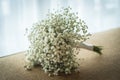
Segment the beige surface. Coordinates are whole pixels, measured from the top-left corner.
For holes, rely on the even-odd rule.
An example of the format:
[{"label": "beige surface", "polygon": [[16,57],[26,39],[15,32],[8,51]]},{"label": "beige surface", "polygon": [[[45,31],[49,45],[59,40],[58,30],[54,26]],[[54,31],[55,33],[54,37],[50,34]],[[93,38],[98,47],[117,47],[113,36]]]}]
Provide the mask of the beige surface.
[{"label": "beige surface", "polygon": [[50,77],[47,76],[40,67],[35,68],[31,71],[25,71],[23,65],[24,67],[24,52],[23,52],[13,55],[1,58],[0,59],[0,80],[120,80],[120,28],[116,29],[112,29],[107,31],[94,34],[93,34],[87,42],[92,43],[97,45],[101,45],[104,46],[103,55],[101,56],[93,52],[81,49],[80,53],[78,57],[82,58],[81,59],[79,63],[81,64],[80,67],[80,73],[76,73],[69,75],[65,75]]}]

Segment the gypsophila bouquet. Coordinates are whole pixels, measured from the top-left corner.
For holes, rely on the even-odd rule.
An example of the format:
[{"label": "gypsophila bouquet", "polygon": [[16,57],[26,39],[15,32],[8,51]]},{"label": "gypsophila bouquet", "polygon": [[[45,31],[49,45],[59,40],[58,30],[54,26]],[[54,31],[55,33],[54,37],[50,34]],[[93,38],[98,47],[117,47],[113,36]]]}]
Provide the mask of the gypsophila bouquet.
[{"label": "gypsophila bouquet", "polygon": [[33,26],[29,32],[28,37],[30,43],[29,50],[27,50],[26,56],[26,60],[27,64],[26,67],[27,69],[31,69],[34,65],[38,64],[42,66],[42,68],[45,72],[50,74],[57,75],[60,73],[70,74],[71,72],[76,70],[79,64],[76,60],[78,59],[76,57],[78,52],[74,51],[74,48],[80,48],[78,47],[85,48],[90,50],[97,51],[99,54],[101,49],[102,48],[100,48],[96,46],[86,44],[86,43],[83,42],[88,39],[89,35],[90,35],[87,30],[88,28],[84,21],[82,20],[78,17],[78,13],[73,13],[70,7],[66,8],[63,8],[52,13],[49,12],[47,15],[47,18],[33,25]]}]

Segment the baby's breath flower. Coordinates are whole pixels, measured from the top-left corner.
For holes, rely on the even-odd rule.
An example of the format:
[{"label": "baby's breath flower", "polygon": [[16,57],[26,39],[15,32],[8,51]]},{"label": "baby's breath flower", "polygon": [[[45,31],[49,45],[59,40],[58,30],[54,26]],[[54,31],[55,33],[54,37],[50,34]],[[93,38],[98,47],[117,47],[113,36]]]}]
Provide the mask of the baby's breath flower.
[{"label": "baby's breath flower", "polygon": [[75,41],[81,41],[81,42],[86,40],[87,39],[88,39],[89,34],[87,31],[87,27],[85,23],[85,22],[80,19],[79,18],[78,13],[72,13],[72,11],[70,7],[66,8],[63,9],[59,10],[58,9],[55,13],[51,13],[47,14],[47,18],[33,25],[30,31],[29,32],[28,38],[31,44],[28,51],[27,52],[26,57],[26,61],[29,62],[28,66],[32,66],[37,63],[38,64],[40,64],[45,72],[50,72],[49,75],[50,77],[52,72],[53,75],[58,75],[60,71],[61,72],[64,72],[65,74],[69,74],[79,65],[77,65],[75,53],[72,53],[76,51],[74,51],[73,47],[75,44],[76,46]]}]

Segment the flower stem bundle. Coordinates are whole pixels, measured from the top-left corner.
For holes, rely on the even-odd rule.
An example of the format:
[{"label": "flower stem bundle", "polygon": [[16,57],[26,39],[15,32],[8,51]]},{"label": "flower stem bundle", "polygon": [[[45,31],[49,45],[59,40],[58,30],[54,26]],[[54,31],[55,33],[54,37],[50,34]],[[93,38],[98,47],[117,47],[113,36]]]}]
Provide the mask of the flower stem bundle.
[{"label": "flower stem bundle", "polygon": [[[81,43],[87,40],[90,35],[87,30],[88,28],[84,21],[79,18],[77,14],[79,13],[73,13],[71,8],[69,7],[67,8],[63,8],[52,13],[49,13],[47,14],[47,18],[39,22],[34,25],[33,26],[29,32],[28,37],[30,43],[29,50],[27,50],[26,57],[26,61],[27,63],[26,68],[29,69],[33,67],[37,64],[41,65],[43,70],[47,73],[50,73],[54,75],[58,75],[60,73],[70,74],[71,72],[76,70],[79,64],[76,60],[77,58],[76,59],[77,54],[75,53],[74,48],[77,44],[75,43],[77,42]],[[94,51],[100,53],[100,51],[95,45]]]}]

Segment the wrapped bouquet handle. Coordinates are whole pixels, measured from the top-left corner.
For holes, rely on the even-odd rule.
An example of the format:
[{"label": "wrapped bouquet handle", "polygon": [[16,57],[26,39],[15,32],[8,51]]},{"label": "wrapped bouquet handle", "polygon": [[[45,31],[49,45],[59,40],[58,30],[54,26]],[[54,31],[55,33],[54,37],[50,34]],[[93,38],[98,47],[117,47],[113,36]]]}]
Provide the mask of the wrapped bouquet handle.
[{"label": "wrapped bouquet handle", "polygon": [[98,46],[84,42],[76,42],[76,46],[75,44],[74,47],[86,49],[92,51],[93,51],[101,55],[102,54],[101,50],[102,52],[102,47],[100,46]]}]

